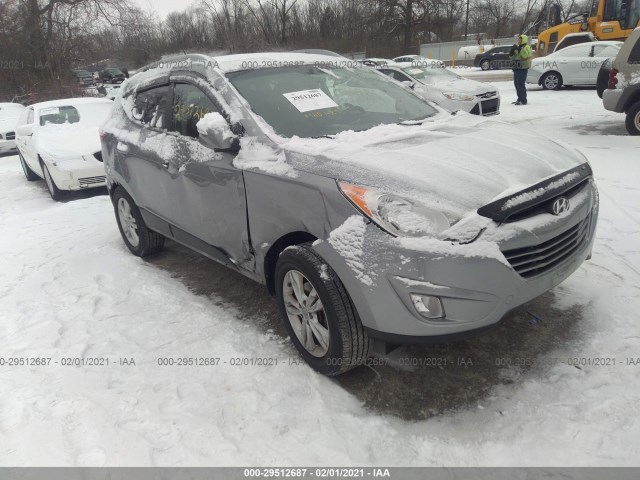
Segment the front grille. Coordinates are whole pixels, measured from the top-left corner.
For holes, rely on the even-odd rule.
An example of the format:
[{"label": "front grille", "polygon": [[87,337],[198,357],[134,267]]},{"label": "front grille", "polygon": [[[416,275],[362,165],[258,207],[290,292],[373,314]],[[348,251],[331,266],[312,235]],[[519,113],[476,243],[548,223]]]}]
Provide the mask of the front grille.
[{"label": "front grille", "polygon": [[6,140],[14,140],[15,138],[15,132],[7,132],[5,136]]},{"label": "front grille", "polygon": [[484,92],[486,93],[476,95],[476,97],[483,99],[485,99],[493,97],[497,95],[497,92],[495,91],[491,91],[489,92]]},{"label": "front grille", "polygon": [[106,181],[106,176],[94,176],[96,177],[91,177],[79,178],[78,181],[81,187],[82,187],[94,184],[103,183]]},{"label": "front grille", "polygon": [[530,278],[551,271],[578,251],[588,242],[591,223],[591,214],[586,219],[571,228],[548,241],[534,246],[521,248],[505,251],[503,253],[507,260],[518,274],[525,278]]},{"label": "front grille", "polygon": [[497,99],[493,99],[491,100],[486,100],[481,102],[482,108],[482,114],[485,115],[493,115],[497,113],[499,108],[499,100]]}]

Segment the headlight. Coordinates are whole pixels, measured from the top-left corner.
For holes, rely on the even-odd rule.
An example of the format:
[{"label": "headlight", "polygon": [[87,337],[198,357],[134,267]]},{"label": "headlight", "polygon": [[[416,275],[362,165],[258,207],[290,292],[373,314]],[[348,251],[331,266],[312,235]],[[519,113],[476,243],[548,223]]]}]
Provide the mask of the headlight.
[{"label": "headlight", "polygon": [[473,96],[467,95],[462,93],[454,92],[443,92],[444,96],[451,100],[464,101],[471,101],[475,99]]},{"label": "headlight", "polygon": [[443,214],[419,203],[405,199],[396,195],[379,192],[365,187],[339,182],[339,187],[345,196],[363,213],[383,229],[394,236],[400,236],[421,237],[425,236],[432,237],[449,228],[449,222]]}]

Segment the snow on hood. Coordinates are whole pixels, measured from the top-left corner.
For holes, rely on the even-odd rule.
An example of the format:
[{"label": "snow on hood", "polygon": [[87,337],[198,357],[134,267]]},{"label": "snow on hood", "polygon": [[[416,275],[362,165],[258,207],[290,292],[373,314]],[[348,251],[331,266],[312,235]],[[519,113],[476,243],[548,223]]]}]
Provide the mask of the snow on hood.
[{"label": "snow on hood", "polygon": [[8,108],[4,107],[0,109],[0,132],[5,133],[3,132],[13,131],[16,126],[23,109],[12,107]]},{"label": "snow on hood", "polygon": [[85,155],[92,155],[93,153],[101,151],[101,147],[98,128],[94,127],[86,127],[74,122],[74,124],[70,124],[54,125],[50,124],[36,129],[34,136],[34,141],[37,146],[37,150],[54,157],[59,158],[75,157]]},{"label": "snow on hood", "polygon": [[[473,95],[482,94],[491,91],[497,91],[497,89],[491,85],[473,80],[460,77],[441,76],[437,75],[423,80],[428,86],[434,86],[443,91],[451,91],[467,93]],[[432,80],[429,84],[428,82]]]},{"label": "snow on hood", "polygon": [[377,127],[364,132],[344,132],[331,139],[302,139],[296,137],[283,141],[282,146],[289,161],[297,169],[377,189],[383,192],[394,193],[423,203],[444,213],[452,223],[489,202],[520,190],[586,162],[579,154],[545,137],[528,134],[525,130],[473,115],[459,114],[454,117],[442,117],[416,125],[389,125]]}]

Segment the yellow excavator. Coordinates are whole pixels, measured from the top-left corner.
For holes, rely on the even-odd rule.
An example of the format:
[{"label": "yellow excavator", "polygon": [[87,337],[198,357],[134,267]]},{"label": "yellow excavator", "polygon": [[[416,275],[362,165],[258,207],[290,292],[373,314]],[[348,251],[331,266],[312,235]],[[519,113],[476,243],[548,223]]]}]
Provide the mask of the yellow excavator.
[{"label": "yellow excavator", "polygon": [[568,34],[579,33],[591,33],[599,40],[619,40],[624,41],[636,27],[640,27],[640,0],[593,0],[591,11],[568,18],[565,22],[560,23],[560,10],[558,5],[552,5],[548,11],[547,24],[551,26],[538,34],[537,52],[538,56],[543,56],[553,52],[560,40]]}]

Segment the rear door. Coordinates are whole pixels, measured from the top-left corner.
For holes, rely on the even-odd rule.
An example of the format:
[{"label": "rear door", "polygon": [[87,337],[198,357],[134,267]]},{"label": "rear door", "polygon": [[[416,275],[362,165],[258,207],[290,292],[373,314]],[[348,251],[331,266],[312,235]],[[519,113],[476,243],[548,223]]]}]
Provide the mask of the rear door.
[{"label": "rear door", "polygon": [[589,43],[572,46],[562,49],[548,59],[557,64],[557,70],[562,74],[564,84],[590,84],[590,65],[592,61],[592,54],[593,46]]}]

